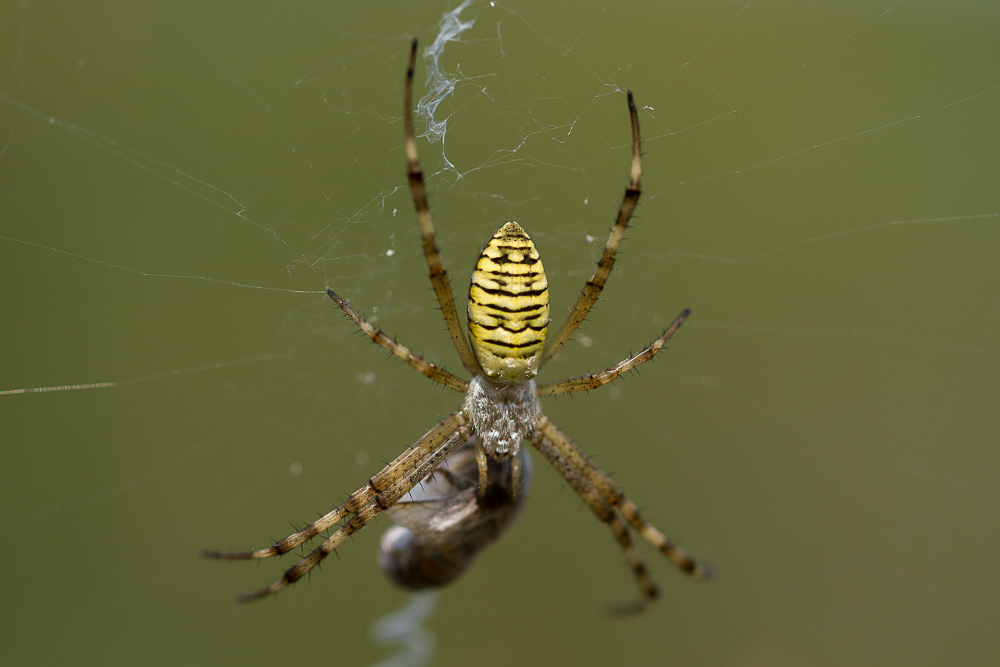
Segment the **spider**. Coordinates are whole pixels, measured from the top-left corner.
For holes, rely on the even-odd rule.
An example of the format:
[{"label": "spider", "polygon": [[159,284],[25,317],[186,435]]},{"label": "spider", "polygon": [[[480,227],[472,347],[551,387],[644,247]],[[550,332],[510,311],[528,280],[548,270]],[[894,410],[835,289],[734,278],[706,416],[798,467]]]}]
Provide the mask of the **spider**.
[{"label": "spider", "polygon": [[[616,252],[641,193],[641,159],[638,115],[631,90],[627,93],[632,135],[631,177],[603,254],[566,321],[546,345],[549,316],[547,281],[537,250],[526,232],[514,221],[502,225],[485,246],[472,273],[468,302],[468,341],[463,333],[450,284],[438,250],[415,140],[411,110],[417,39],[412,41],[404,91],[404,124],[408,179],[420,228],[431,281],[452,340],[463,366],[473,379],[467,381],[424,359],[371,325],[330,288],[326,293],[373,342],[399,357],[432,380],[465,395],[464,402],[335,509],[300,530],[263,549],[246,552],[203,552],[209,558],[244,560],[283,555],[347,519],[332,534],[270,586],[239,597],[244,602],[269,596],[302,578],[349,537],[397,503],[471,440],[478,474],[476,513],[490,515],[483,502],[493,491],[507,494],[501,504],[514,504],[521,489],[522,440],[526,439],[546,458],[600,520],[608,525],[626,556],[646,602],[654,600],[659,592],[630,536],[629,526],[683,570],[699,579],[708,579],[708,572],[641,516],[636,506],[600,468],[542,413],[538,397],[596,389],[654,356],[691,313],[685,309],[653,343],[603,372],[537,385],[533,380],[542,366],[560,351],[596,302],[614,266]],[[488,543],[466,531],[475,548]],[[399,565],[390,551],[383,569]],[[502,464],[500,483],[488,473]],[[458,560],[472,560],[474,550]],[[443,585],[444,579],[426,585]]]}]

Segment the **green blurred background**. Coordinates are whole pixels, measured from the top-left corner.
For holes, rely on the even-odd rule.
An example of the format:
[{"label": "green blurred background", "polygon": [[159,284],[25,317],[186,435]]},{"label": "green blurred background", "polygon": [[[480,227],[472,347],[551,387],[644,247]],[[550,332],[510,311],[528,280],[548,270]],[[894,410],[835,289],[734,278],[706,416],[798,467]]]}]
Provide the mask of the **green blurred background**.
[{"label": "green blurred background", "polygon": [[[555,320],[561,320],[593,266],[626,184],[629,154],[625,89],[636,91],[644,138],[644,196],[604,300],[541,380],[599,370],[650,341],[685,306],[695,313],[658,362],[608,389],[544,403],[547,414],[605,467],[654,523],[720,572],[711,584],[692,582],[647,548],[663,600],[642,616],[616,620],[603,609],[637,592],[613,539],[539,456],[530,501],[520,524],[441,597],[426,625],[437,641],[433,664],[986,665],[1000,661],[1000,535],[1000,5],[983,3],[654,2],[476,3],[460,13],[475,24],[418,70],[417,95],[433,67],[457,82],[434,116],[447,122],[444,144],[419,141],[442,250],[461,300],[476,253],[499,224],[515,218],[531,232],[548,269]],[[271,600],[239,607],[232,596],[271,582],[291,560],[253,564],[203,561],[198,550],[260,547],[336,504],[459,402],[360,337],[321,291],[330,285],[385,329],[434,362],[459,369],[429,286],[405,178],[400,115],[407,43],[414,34],[430,47],[455,3],[199,2],[8,2],[0,12],[0,302],[3,315],[0,363],[2,663],[9,664],[371,664],[393,653],[368,639],[371,624],[410,599],[384,581],[373,560],[384,519],[344,546],[314,577]],[[114,386],[20,393],[11,390],[97,384]]]}]

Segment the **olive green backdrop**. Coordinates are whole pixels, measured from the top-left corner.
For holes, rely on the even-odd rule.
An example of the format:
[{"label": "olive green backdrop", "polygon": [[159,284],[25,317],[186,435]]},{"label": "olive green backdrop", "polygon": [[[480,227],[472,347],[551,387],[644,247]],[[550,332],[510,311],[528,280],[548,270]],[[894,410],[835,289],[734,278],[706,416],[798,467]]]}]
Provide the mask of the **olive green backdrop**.
[{"label": "olive green backdrop", "polygon": [[[545,403],[546,413],[606,468],[654,523],[720,572],[711,584],[693,582],[646,548],[663,599],[639,617],[611,618],[604,609],[638,593],[613,538],[541,459],[523,520],[439,600],[425,625],[436,641],[432,664],[996,665],[1000,548],[1000,10],[995,3],[478,2],[460,12],[473,25],[418,69],[418,96],[428,70],[456,80],[434,117],[447,122],[443,143],[419,141],[441,248],[462,302],[475,255],[498,225],[515,218],[533,235],[549,273],[554,319],[561,320],[594,265],[627,181],[629,128],[624,91],[631,87],[642,110],[644,196],[604,298],[542,380],[600,370],[650,341],[686,306],[694,314],[658,361],[610,388]],[[368,343],[321,292],[330,285],[389,332],[434,362],[460,369],[430,290],[406,181],[400,116],[407,44],[413,34],[430,47],[454,4],[317,2],[27,2],[0,8],[0,536],[1,661],[7,664],[372,664],[395,652],[368,640],[371,624],[410,600],[383,580],[373,560],[384,519],[345,545],[310,579],[264,603],[236,606],[232,596],[269,583],[293,562],[223,563],[201,560],[198,550],[260,547],[335,505],[460,401]]]}]

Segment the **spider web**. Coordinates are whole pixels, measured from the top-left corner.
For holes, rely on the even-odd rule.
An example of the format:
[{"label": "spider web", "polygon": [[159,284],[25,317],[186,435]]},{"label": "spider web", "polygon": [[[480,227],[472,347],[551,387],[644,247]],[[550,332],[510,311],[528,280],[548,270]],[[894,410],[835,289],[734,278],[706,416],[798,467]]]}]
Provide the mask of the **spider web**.
[{"label": "spider web", "polygon": [[198,549],[259,547],[357,487],[459,402],[358,337],[322,292],[332,286],[373,322],[434,363],[460,370],[430,290],[406,180],[402,144],[402,88],[409,38],[420,36],[418,142],[442,252],[459,302],[481,244],[506,220],[517,219],[532,235],[546,265],[557,325],[594,266],[627,181],[629,129],[624,92],[635,91],[643,134],[644,195],[607,290],[581,331],[545,372],[545,380],[599,370],[648,342],[685,306],[694,313],[660,362],[594,395],[546,402],[545,412],[603,465],[655,523],[695,554],[720,563],[720,580],[696,586],[647,553],[665,600],[644,616],[615,625],[590,610],[635,591],[613,541],[555,476],[540,474],[521,524],[443,595],[434,623],[440,661],[648,663],[668,650],[680,664],[927,664],[988,662],[1000,649],[984,620],[995,617],[998,508],[1000,245],[1000,15],[991,3],[718,3],[424,3],[347,7],[315,3],[24,3],[0,9],[0,225],[4,327],[0,406],[4,451],[0,524],[8,538],[4,619],[12,661],[134,662],[279,660],[314,638],[338,663],[376,660],[364,628],[405,598],[383,581],[372,563],[378,528],[349,543],[315,580],[261,606],[234,607],[229,595],[270,582],[289,561],[252,568],[199,561]]}]

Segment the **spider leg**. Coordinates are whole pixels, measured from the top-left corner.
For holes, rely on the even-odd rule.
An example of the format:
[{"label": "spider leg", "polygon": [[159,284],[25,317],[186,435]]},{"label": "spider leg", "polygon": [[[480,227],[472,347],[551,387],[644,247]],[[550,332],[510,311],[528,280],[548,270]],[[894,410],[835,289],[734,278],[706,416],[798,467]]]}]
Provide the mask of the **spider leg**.
[{"label": "spider leg", "polygon": [[567,460],[589,483],[595,487],[606,501],[617,509],[624,519],[645,539],[669,558],[682,570],[701,580],[710,579],[710,572],[695,561],[682,549],[671,542],[657,529],[642,518],[636,505],[628,499],[610,477],[592,462],[590,458],[546,417],[542,415],[536,423],[536,428],[547,441],[551,442],[559,454]]},{"label": "spider leg", "polygon": [[471,434],[470,427],[462,425],[435,450],[423,458],[409,471],[396,477],[384,490],[376,494],[370,502],[359,509],[349,521],[342,526],[320,545],[282,575],[282,577],[267,587],[239,597],[239,601],[246,602],[257,600],[277,592],[286,586],[299,580],[344,542],[346,538],[360,530],[381,513],[391,507],[427,476],[449,455],[462,446]]},{"label": "spider leg", "polygon": [[372,341],[408,363],[414,368],[432,380],[460,392],[465,393],[468,386],[467,382],[442,368],[425,360],[381,331],[373,327],[330,288],[326,292]]},{"label": "spider leg", "polygon": [[480,373],[479,364],[463,332],[445,267],[435,242],[434,228],[427,198],[425,184],[419,162],[412,117],[412,94],[417,46],[417,39],[413,38],[404,90],[404,111],[405,149],[408,165],[408,178],[421,232],[424,252],[427,262],[431,281],[434,289],[453,343],[466,370],[473,375]]},{"label": "spider leg", "polygon": [[488,469],[487,454],[481,438],[477,438],[475,445],[475,453],[477,462],[478,474],[478,482],[477,495],[482,500],[486,495],[488,483]]},{"label": "spider leg", "polygon": [[331,527],[348,515],[361,511],[378,494],[387,492],[398,480],[410,474],[440,447],[449,437],[466,424],[466,417],[459,411],[448,416],[382,470],[370,479],[366,485],[352,494],[345,503],[299,531],[275,542],[271,547],[245,552],[202,551],[202,555],[207,558],[230,560],[243,560],[264,558],[285,554]]},{"label": "spider leg", "polygon": [[583,321],[598,298],[613,268],[617,251],[627,226],[641,194],[641,147],[638,116],[632,93],[628,90],[628,102],[632,131],[632,159],[630,181],[627,188],[614,225],[610,234],[601,258],[593,275],[588,281],[572,311],[558,331],[546,347],[540,361],[541,367],[559,351]]},{"label": "spider leg", "polygon": [[658,595],[658,589],[648,572],[644,561],[639,551],[632,542],[627,527],[598,489],[568,460],[561,453],[540,430],[534,430],[530,437],[531,444],[538,449],[589,507],[600,520],[608,525],[624,552],[647,602],[653,601]]},{"label": "spider leg", "polygon": [[511,476],[512,500],[517,501],[521,488],[522,464],[522,459],[520,455],[516,455],[512,457],[511,468]]},{"label": "spider leg", "polygon": [[538,396],[567,393],[595,389],[616,379],[625,372],[646,361],[650,360],[676,331],[690,314],[690,309],[686,309],[678,316],[667,330],[650,345],[601,373],[585,375],[556,382],[544,384],[537,387]]}]

